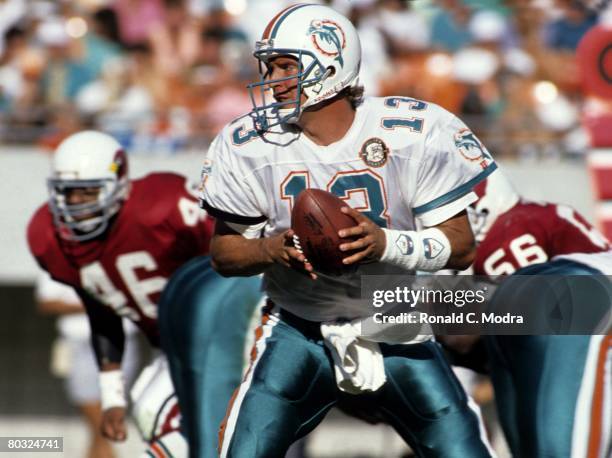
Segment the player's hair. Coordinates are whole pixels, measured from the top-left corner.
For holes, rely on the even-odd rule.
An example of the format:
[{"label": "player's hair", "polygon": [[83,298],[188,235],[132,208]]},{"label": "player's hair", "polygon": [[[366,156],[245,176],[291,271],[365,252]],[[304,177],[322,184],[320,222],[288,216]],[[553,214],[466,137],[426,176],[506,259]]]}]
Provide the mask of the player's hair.
[{"label": "player's hair", "polygon": [[358,85],[356,86],[350,86],[343,89],[340,93],[340,95],[347,98],[351,104],[352,108],[356,108],[363,103],[364,93],[365,90],[363,85]]}]

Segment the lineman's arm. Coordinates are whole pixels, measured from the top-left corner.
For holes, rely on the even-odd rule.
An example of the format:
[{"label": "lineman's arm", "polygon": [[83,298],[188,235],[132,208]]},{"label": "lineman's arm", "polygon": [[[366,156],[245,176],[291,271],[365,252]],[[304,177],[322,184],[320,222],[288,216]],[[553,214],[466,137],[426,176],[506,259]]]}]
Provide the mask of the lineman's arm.
[{"label": "lineman's arm", "polygon": [[83,302],[88,316],[91,330],[91,341],[100,371],[106,371],[119,369],[124,351],[125,337],[123,329],[122,320],[111,308],[104,305],[99,302],[82,290],[77,290],[79,296]]},{"label": "lineman's arm", "polygon": [[124,441],[127,437],[127,431],[125,420],[127,403],[121,367],[121,361],[124,353],[125,339],[121,317],[116,314],[110,307],[105,306],[94,299],[81,289],[78,293],[82,300],[89,318],[91,330],[91,340],[100,371],[99,377],[101,398],[102,415],[101,430],[103,436],[113,441]]}]

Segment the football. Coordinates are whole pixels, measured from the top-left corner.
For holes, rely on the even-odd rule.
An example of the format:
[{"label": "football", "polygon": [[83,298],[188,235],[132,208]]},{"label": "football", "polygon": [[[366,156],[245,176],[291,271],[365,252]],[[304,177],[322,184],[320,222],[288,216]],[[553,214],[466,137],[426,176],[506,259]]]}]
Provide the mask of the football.
[{"label": "football", "polygon": [[331,193],[318,189],[306,189],[299,194],[292,211],[291,226],[298,238],[299,247],[317,272],[333,275],[337,275],[356,270],[356,265],[346,265],[341,262],[343,258],[350,256],[351,252],[340,252],[339,246],[343,243],[353,240],[352,238],[341,238],[337,235],[339,230],[352,227],[357,224],[352,217],[341,212],[341,208],[348,205],[346,203]]}]

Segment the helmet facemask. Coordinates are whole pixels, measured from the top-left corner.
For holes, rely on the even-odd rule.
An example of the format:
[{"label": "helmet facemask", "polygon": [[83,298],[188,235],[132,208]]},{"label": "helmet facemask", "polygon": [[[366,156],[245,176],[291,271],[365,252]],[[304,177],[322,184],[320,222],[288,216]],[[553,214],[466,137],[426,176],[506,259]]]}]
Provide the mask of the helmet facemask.
[{"label": "helmet facemask", "polygon": [[91,131],[82,131],[68,137],[57,148],[53,158],[51,177],[47,180],[49,196],[49,208],[52,213],[58,234],[63,239],[71,241],[85,241],[97,237],[106,231],[113,216],[117,214],[127,196],[129,186],[127,157],[120,144],[112,137],[101,132]]},{"label": "helmet facemask", "polygon": [[[54,222],[61,238],[66,240],[79,242],[90,240],[97,237],[106,231],[112,218],[119,210],[127,194],[127,178],[117,180],[110,178],[83,180],[75,180],[56,178],[50,178],[47,183],[50,197],[49,205],[54,218]],[[73,204],[68,203],[68,195],[78,189],[98,189],[98,195],[96,199],[88,202]]]},{"label": "helmet facemask", "polygon": [[493,222],[494,222],[495,216],[490,215],[490,212],[488,208],[484,208],[469,206],[467,212],[472,231],[476,242],[479,243],[485,239],[489,229]]},{"label": "helmet facemask", "polygon": [[470,222],[477,244],[481,243],[486,237],[490,229],[500,215],[506,212],[516,205],[520,200],[520,196],[506,176],[500,170],[496,170],[485,180],[476,185],[473,190],[479,199],[471,204],[468,210],[468,215]]},{"label": "helmet facemask", "polygon": [[[253,106],[251,114],[258,130],[265,130],[276,125],[286,123],[297,123],[304,108],[308,106],[308,101],[302,105],[301,97],[304,93],[308,98],[308,92],[312,91],[316,92],[320,91],[321,83],[330,75],[331,71],[326,69],[313,52],[307,50],[293,49],[272,48],[262,45],[262,42],[257,42],[257,51],[253,54],[259,60],[259,68],[261,77],[259,82],[248,84],[248,88]],[[298,71],[295,75],[274,79],[269,79],[268,62],[277,57],[291,57],[296,59],[298,64]],[[279,102],[274,99],[273,88],[275,84],[294,79],[296,84],[295,90],[297,96],[293,99]]]}]

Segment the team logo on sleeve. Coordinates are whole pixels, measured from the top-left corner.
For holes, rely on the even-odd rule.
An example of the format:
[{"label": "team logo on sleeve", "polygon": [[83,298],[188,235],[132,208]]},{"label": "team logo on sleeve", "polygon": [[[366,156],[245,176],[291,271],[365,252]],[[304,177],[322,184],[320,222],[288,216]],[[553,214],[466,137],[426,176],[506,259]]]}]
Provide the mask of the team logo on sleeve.
[{"label": "team logo on sleeve", "polygon": [[200,193],[203,191],[205,183],[208,178],[212,172],[213,163],[212,159],[206,158],[205,158],[202,166],[200,178],[200,183],[198,189]]},{"label": "team logo on sleeve", "polygon": [[366,165],[373,167],[380,167],[386,164],[389,153],[389,150],[386,144],[381,139],[374,137],[366,140],[362,146],[359,155]]},{"label": "team logo on sleeve", "polygon": [[212,171],[213,161],[209,158],[205,158],[202,165],[201,174],[201,178],[202,178],[206,175],[210,175]]},{"label": "team logo on sleeve", "polygon": [[342,68],[344,63],[342,53],[346,45],[346,38],[344,33],[340,26],[334,22],[329,20],[313,20],[310,25],[308,32],[315,47],[323,54],[335,58]]},{"label": "team logo on sleeve", "polygon": [[486,165],[488,160],[492,161],[492,158],[486,149],[475,135],[468,129],[463,129],[454,134],[454,142],[459,152],[466,160],[473,161],[479,161]]}]

